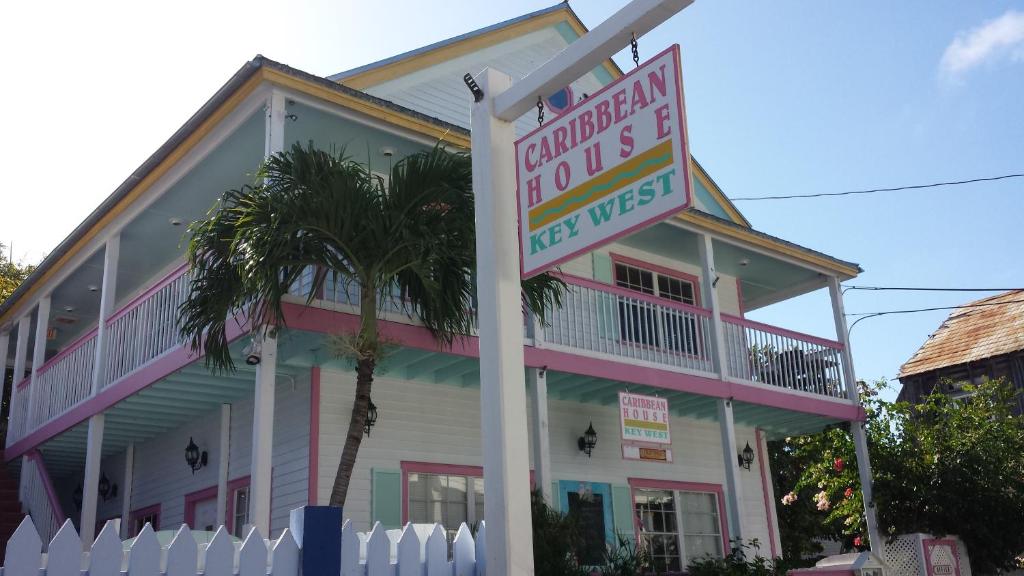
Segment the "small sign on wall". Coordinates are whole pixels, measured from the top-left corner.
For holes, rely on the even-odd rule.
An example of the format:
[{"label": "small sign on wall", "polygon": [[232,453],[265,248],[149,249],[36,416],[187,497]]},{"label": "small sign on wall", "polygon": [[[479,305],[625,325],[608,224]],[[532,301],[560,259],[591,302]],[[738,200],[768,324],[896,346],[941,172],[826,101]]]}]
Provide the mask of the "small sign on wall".
[{"label": "small sign on wall", "polygon": [[668,401],[663,398],[623,392],[619,393],[621,431],[622,440],[626,443],[671,444]]},{"label": "small sign on wall", "polygon": [[673,460],[672,450],[667,448],[659,448],[643,447],[635,445],[623,444],[622,449],[623,459],[671,463]]}]

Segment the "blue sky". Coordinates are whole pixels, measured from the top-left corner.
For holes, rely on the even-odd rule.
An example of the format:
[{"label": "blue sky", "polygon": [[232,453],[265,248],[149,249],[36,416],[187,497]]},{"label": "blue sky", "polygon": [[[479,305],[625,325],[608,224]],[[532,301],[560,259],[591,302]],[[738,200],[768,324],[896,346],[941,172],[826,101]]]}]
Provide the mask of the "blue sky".
[{"label": "blue sky", "polygon": [[[1024,2],[882,1],[848,2],[700,0],[639,42],[642,59],[677,41],[682,47],[690,138],[694,154],[730,196],[825,192],[926,183],[1024,171]],[[310,72],[327,75],[544,7],[548,1],[485,3],[468,1],[361,3],[315,0],[280,3],[263,0],[208,2],[185,0],[168,5],[108,1],[68,4],[57,10],[44,3],[17,3],[5,8],[0,37],[10,89],[0,92],[0,107],[7,112],[0,154],[6,184],[0,216],[0,241],[14,244],[14,256],[33,262],[48,252],[246,61],[259,53]],[[861,264],[861,285],[1024,286],[1021,231],[1024,180],[839,199],[739,203],[756,228]],[[853,347],[860,378],[891,377],[946,316],[939,312],[865,320],[853,332]],[[826,336],[834,335],[827,295],[815,294],[754,314],[757,319]],[[852,312],[957,304],[975,296],[958,294],[848,293],[847,308]],[[591,0],[572,4],[588,27],[596,25],[626,2]],[[616,58],[623,67],[632,66],[627,53]]]}]

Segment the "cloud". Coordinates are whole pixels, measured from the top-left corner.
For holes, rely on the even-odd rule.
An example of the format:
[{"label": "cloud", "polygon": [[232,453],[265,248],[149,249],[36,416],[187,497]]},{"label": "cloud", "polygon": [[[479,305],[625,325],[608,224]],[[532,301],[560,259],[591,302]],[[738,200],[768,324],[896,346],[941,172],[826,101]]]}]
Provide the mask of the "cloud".
[{"label": "cloud", "polygon": [[1011,9],[999,17],[967,31],[958,33],[943,54],[940,64],[941,71],[949,77],[956,77],[985,62],[1007,55],[1014,61],[1024,61],[1024,13]]}]

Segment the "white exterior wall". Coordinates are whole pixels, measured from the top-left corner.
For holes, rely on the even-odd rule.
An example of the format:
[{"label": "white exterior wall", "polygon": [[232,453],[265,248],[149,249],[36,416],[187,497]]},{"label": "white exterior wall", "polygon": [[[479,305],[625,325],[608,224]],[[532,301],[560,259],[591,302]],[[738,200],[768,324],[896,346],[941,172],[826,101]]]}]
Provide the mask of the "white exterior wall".
[{"label": "white exterior wall", "polygon": [[[457,465],[482,466],[479,411],[479,387],[465,388],[395,379],[384,375],[375,379],[372,395],[381,415],[369,438],[364,438],[350,484],[344,515],[352,520],[359,531],[371,528],[371,479],[373,469],[399,471],[402,460]],[[724,485],[724,467],[718,422],[674,417],[672,423],[674,462],[670,464],[624,460],[621,456],[617,407],[549,399],[550,439],[553,479],[626,485],[630,477]],[[321,373],[320,436],[318,495],[320,503],[327,503],[338,463],[354,395],[354,373],[326,371]],[[768,555],[769,533],[757,460],[749,471],[742,470],[744,504],[743,519],[746,539],[756,538],[764,544],[762,553]],[[591,459],[578,450],[577,439],[592,420],[598,435],[597,446]],[[742,447],[747,442],[756,447],[755,430],[746,427],[737,429],[737,443]]]},{"label": "white exterior wall", "polygon": [[[160,530],[177,529],[185,519],[185,495],[216,486],[219,456],[220,412],[218,408],[200,416],[185,425],[144,442],[136,443],[131,511],[160,504]],[[276,537],[288,524],[290,510],[307,504],[308,492],[309,434],[309,373],[295,379],[294,386],[288,377],[278,376],[275,403],[271,528],[272,536]],[[232,404],[229,458],[229,481],[248,476],[250,472],[252,432],[252,398],[246,398]],[[124,455],[123,451],[102,459],[101,470],[112,483],[118,483],[118,497],[99,504],[97,518],[101,520],[120,517],[123,491]],[[208,464],[193,474],[185,463],[184,450],[191,436],[200,449],[208,452]],[[77,509],[68,515],[77,520]]]}]

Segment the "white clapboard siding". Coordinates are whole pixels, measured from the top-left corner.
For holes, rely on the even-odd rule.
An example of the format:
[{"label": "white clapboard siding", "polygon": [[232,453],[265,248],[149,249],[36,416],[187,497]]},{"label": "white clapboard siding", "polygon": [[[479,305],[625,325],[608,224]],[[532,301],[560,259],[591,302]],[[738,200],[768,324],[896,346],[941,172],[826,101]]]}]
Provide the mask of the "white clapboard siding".
[{"label": "white clapboard siding", "polygon": [[[299,576],[301,545],[287,528],[277,540],[266,541],[254,527],[240,546],[233,545],[225,527],[221,526],[208,546],[197,545],[188,528],[183,525],[167,548],[161,546],[151,526],[147,524],[126,550],[116,535],[115,523],[107,523],[88,552],[83,553],[81,541],[72,523],[67,521],[51,541],[45,559],[42,553],[42,541],[31,519],[26,517],[9,541],[0,576],[79,576],[85,573],[95,576],[254,576]],[[444,528],[439,525],[407,525],[401,530],[386,530],[378,524],[370,534],[358,534],[346,520],[339,543],[341,558],[341,576],[484,576],[485,523],[481,522],[475,540],[468,526],[462,524],[453,543],[450,558]],[[367,542],[362,550],[360,542]]]}]

